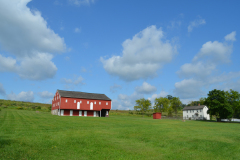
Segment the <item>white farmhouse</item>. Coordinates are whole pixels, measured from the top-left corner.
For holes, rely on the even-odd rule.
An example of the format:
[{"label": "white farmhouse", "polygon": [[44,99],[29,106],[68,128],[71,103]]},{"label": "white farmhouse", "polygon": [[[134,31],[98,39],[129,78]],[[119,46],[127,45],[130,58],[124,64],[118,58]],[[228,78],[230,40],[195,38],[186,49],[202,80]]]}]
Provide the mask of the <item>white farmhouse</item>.
[{"label": "white farmhouse", "polygon": [[206,120],[210,120],[210,118],[209,114],[207,114],[208,107],[204,105],[199,105],[197,106],[187,106],[183,108],[183,119],[188,119],[190,118],[195,120],[198,119]]}]

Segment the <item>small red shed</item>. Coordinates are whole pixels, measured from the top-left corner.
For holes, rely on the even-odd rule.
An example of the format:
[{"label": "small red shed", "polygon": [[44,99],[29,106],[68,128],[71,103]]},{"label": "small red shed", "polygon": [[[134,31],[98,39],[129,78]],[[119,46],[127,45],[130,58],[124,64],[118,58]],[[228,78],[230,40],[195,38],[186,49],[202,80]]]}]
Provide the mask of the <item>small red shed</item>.
[{"label": "small red shed", "polygon": [[153,119],[161,119],[161,113],[157,112],[155,113],[153,113]]},{"label": "small red shed", "polygon": [[108,117],[112,105],[111,100],[110,98],[109,98],[104,94],[89,93],[83,92],[69,91],[61,90],[57,90],[52,101],[52,109],[51,113],[54,115],[65,116],[82,116],[103,117]]}]

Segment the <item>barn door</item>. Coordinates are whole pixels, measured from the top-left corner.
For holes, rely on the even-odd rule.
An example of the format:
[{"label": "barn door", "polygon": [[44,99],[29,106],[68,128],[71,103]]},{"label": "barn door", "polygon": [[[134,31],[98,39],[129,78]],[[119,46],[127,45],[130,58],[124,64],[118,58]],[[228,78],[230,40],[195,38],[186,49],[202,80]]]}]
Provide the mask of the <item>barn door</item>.
[{"label": "barn door", "polygon": [[91,102],[90,105],[90,110],[93,110],[93,102]]},{"label": "barn door", "polygon": [[82,111],[79,111],[79,116],[82,116]]},{"label": "barn door", "polygon": [[87,111],[84,111],[84,116],[87,116]]},{"label": "barn door", "polygon": [[96,117],[96,111],[94,111],[94,117]]},{"label": "barn door", "polygon": [[74,115],[73,114],[73,110],[70,110],[70,116]]},{"label": "barn door", "polygon": [[77,102],[77,109],[80,109],[80,102]]},{"label": "barn door", "polygon": [[61,110],[61,116],[65,115],[64,114],[64,110]]}]

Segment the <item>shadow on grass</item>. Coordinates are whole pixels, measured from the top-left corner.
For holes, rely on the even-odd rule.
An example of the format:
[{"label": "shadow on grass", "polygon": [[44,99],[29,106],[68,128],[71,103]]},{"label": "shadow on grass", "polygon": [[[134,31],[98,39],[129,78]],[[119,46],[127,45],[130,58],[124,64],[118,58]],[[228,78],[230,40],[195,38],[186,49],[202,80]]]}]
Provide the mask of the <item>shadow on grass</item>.
[{"label": "shadow on grass", "polygon": [[233,121],[229,122],[231,121],[222,121],[218,122],[215,120],[197,120],[195,121],[204,122],[209,122],[222,123],[235,123],[240,124],[240,122]]},{"label": "shadow on grass", "polygon": [[4,136],[0,136],[0,148],[4,148],[4,147],[9,145],[14,142],[12,141],[14,140],[10,140],[8,137]]}]

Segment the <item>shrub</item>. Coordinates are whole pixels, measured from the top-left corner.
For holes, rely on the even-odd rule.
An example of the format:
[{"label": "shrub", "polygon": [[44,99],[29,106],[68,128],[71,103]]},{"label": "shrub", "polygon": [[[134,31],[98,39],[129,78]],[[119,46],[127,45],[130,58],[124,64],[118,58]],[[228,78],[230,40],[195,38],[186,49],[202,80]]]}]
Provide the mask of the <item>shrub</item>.
[{"label": "shrub", "polygon": [[188,119],[191,120],[191,118]]},{"label": "shrub", "polygon": [[37,106],[36,109],[41,109],[41,106]]},{"label": "shrub", "polygon": [[23,107],[17,107],[18,110],[23,110]]}]

